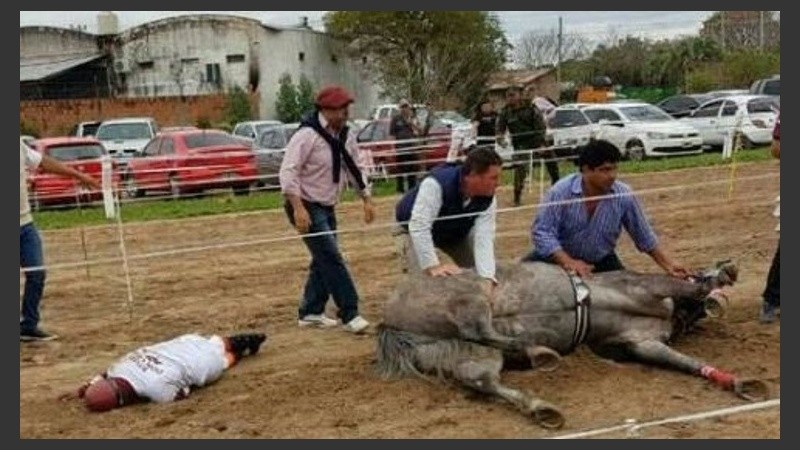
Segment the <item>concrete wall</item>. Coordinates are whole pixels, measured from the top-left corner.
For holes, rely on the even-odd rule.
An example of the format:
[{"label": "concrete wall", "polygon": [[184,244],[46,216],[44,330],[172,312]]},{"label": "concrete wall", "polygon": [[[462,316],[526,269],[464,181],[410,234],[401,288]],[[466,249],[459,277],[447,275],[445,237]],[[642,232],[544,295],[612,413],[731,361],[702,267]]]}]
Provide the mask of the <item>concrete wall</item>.
[{"label": "concrete wall", "polygon": [[[296,84],[303,73],[317,89],[327,84],[342,84],[354,94],[356,101],[351,110],[352,117],[364,117],[379,101],[377,88],[367,75],[362,60],[345,57],[344,44],[323,33],[307,29],[280,29],[267,26],[258,21],[235,16],[202,14],[182,16],[155,21],[127,30],[117,36],[106,37],[106,42],[110,42],[115,75],[114,84],[123,90],[119,95],[136,98],[168,96],[193,96],[223,93],[236,86],[259,95],[260,102],[256,111],[259,118],[276,118],[275,103],[281,74],[289,73]],[[21,56],[61,54],[71,52],[98,52],[97,36],[71,30],[43,27],[20,28]],[[214,72],[209,78],[208,65],[218,66],[219,79]]]},{"label": "concrete wall", "polygon": [[[117,72],[123,74],[128,96],[136,97],[170,95],[199,95],[223,92],[235,85],[247,90],[250,84],[249,69],[251,63],[255,63],[252,49],[256,46],[261,30],[261,23],[252,20],[227,16],[184,16],[179,18],[165,19],[136,27],[121,34],[115,54]],[[206,65],[218,65],[219,77],[213,72],[209,75]]]},{"label": "concrete wall", "polygon": [[[149,116],[154,118],[160,127],[186,125],[196,125],[201,118],[213,124],[223,123],[226,113],[226,95],[207,95],[183,98],[176,97],[97,99],[26,101],[20,102],[20,122],[26,124],[36,130],[39,137],[63,136],[76,124],[83,121],[98,120],[127,117]],[[250,94],[251,107],[255,110],[259,102],[258,94]]]},{"label": "concrete wall", "polygon": [[96,36],[85,32],[67,29],[41,26],[20,27],[20,59],[29,59],[46,56],[61,55],[65,56],[74,55],[88,55],[99,52]]},{"label": "concrete wall", "polygon": [[[262,116],[273,118],[280,76],[285,72],[289,73],[296,84],[301,75],[305,75],[317,90],[328,84],[340,84],[349,90],[357,100],[351,108],[351,116],[356,117],[365,117],[371,108],[378,103],[378,88],[369,78],[363,68],[361,61],[346,56],[344,45],[324,34],[307,30],[288,30],[273,32],[266,30],[266,43],[261,50],[261,74]],[[304,60],[299,59],[302,52]]]},{"label": "concrete wall", "polygon": [[[322,33],[304,29],[279,29],[266,26],[257,21],[233,16],[215,15],[191,15],[152,22],[126,31],[120,37],[115,56],[118,68],[124,66],[124,80],[128,96],[195,95],[223,92],[234,86],[238,86],[247,91],[255,89],[262,99],[257,112],[260,118],[276,118],[275,105],[280,76],[288,72],[295,83],[304,74],[317,89],[326,84],[337,83],[346,86],[358,99],[352,110],[353,116],[364,116],[377,101],[378,90],[364,73],[361,61],[345,57],[343,44]],[[209,77],[207,64],[218,64],[221,82]]]}]

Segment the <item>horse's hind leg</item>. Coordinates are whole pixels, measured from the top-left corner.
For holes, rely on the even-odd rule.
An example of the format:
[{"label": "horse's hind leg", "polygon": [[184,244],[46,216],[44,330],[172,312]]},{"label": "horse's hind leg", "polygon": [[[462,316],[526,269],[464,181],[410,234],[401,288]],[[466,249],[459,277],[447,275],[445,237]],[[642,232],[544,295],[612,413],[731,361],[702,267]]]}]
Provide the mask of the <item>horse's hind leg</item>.
[{"label": "horse's hind leg", "polygon": [[532,418],[542,427],[550,429],[562,428],[565,420],[559,409],[547,402],[522,391],[504,386],[500,381],[500,371],[502,367],[502,354],[496,350],[489,350],[493,353],[484,357],[478,357],[458,361],[452,375],[465,386],[477,391],[499,397],[507,401]]},{"label": "horse's hind leg", "polygon": [[519,351],[524,350],[523,345],[515,339],[499,333],[492,324],[492,312],[486,296],[481,293],[474,293],[460,298],[448,304],[448,311],[449,319],[458,329],[460,338],[472,342],[508,351]]},{"label": "horse's hind leg", "polygon": [[752,401],[763,400],[768,397],[768,388],[762,381],[754,379],[740,379],[729,373],[722,371],[675,350],[663,343],[655,340],[642,341],[625,345],[626,353],[632,358],[641,362],[657,365],[704,378],[727,390],[731,390],[744,399]]}]

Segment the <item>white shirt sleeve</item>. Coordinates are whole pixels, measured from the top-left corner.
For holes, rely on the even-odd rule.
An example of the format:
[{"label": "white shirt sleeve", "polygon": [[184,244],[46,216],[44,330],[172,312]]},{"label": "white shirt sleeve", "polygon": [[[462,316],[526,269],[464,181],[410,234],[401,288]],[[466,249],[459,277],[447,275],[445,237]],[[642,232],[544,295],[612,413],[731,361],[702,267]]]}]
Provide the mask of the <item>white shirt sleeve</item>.
[{"label": "white shirt sleeve", "polygon": [[20,145],[24,148],[24,152],[26,157],[26,166],[31,169],[36,169],[41,163],[42,159],[42,155],[38,152],[32,149],[26,145],[20,140]]},{"label": "white shirt sleeve", "polygon": [[441,264],[436,253],[432,235],[432,227],[439,214],[443,203],[442,196],[442,189],[438,182],[432,177],[427,177],[421,182],[408,224],[409,232],[419,265],[422,270]]},{"label": "white shirt sleeve", "polygon": [[497,282],[495,277],[496,267],[494,244],[496,229],[496,222],[497,200],[495,196],[489,208],[477,217],[471,234],[473,241],[473,253],[477,272],[479,276],[490,279]]}]

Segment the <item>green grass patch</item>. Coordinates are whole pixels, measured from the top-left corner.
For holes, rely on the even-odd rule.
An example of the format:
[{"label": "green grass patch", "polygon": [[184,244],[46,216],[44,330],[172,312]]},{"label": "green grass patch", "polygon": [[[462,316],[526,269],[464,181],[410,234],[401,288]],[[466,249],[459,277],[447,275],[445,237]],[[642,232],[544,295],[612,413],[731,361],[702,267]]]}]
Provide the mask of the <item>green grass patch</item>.
[{"label": "green grass patch", "polygon": [[[236,197],[232,195],[210,195],[206,197],[193,199],[141,201],[123,204],[122,217],[126,223],[155,220],[187,218],[219,214],[254,211],[279,208],[284,203],[278,191],[254,193],[248,196]],[[639,162],[625,161],[620,164],[620,170],[622,174],[666,171],[680,169],[724,165],[731,165],[731,160],[722,160],[719,152],[691,156],[675,157],[647,160]],[[38,227],[42,229],[60,229],[73,227],[105,224],[109,223],[102,207],[78,208],[35,212],[34,217]],[[767,148],[740,151],[736,156],[736,162],[741,163],[767,161],[771,159]],[[377,181],[372,188],[376,198],[395,195],[395,180]],[[566,161],[561,163],[562,176],[577,170],[572,162]],[[512,171],[505,171],[503,178],[505,186],[511,184]],[[343,201],[351,201],[357,197],[349,190],[343,197]]]}]

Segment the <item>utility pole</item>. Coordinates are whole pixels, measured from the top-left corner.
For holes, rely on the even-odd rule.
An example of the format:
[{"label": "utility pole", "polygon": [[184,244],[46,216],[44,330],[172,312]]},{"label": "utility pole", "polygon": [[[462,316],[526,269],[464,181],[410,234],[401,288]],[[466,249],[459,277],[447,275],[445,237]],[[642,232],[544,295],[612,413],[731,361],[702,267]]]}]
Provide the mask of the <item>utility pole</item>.
[{"label": "utility pole", "polygon": [[556,74],[556,82],[559,83],[561,82],[561,67],[562,57],[563,35],[563,18],[559,15],[558,42],[558,48]]},{"label": "utility pole", "polygon": [[721,29],[722,33],[721,34],[721,45],[723,52],[725,51],[726,43],[725,22],[725,11],[720,11],[720,15]]},{"label": "utility pole", "polygon": [[763,52],[764,48],[764,11],[759,11],[759,50]]}]

